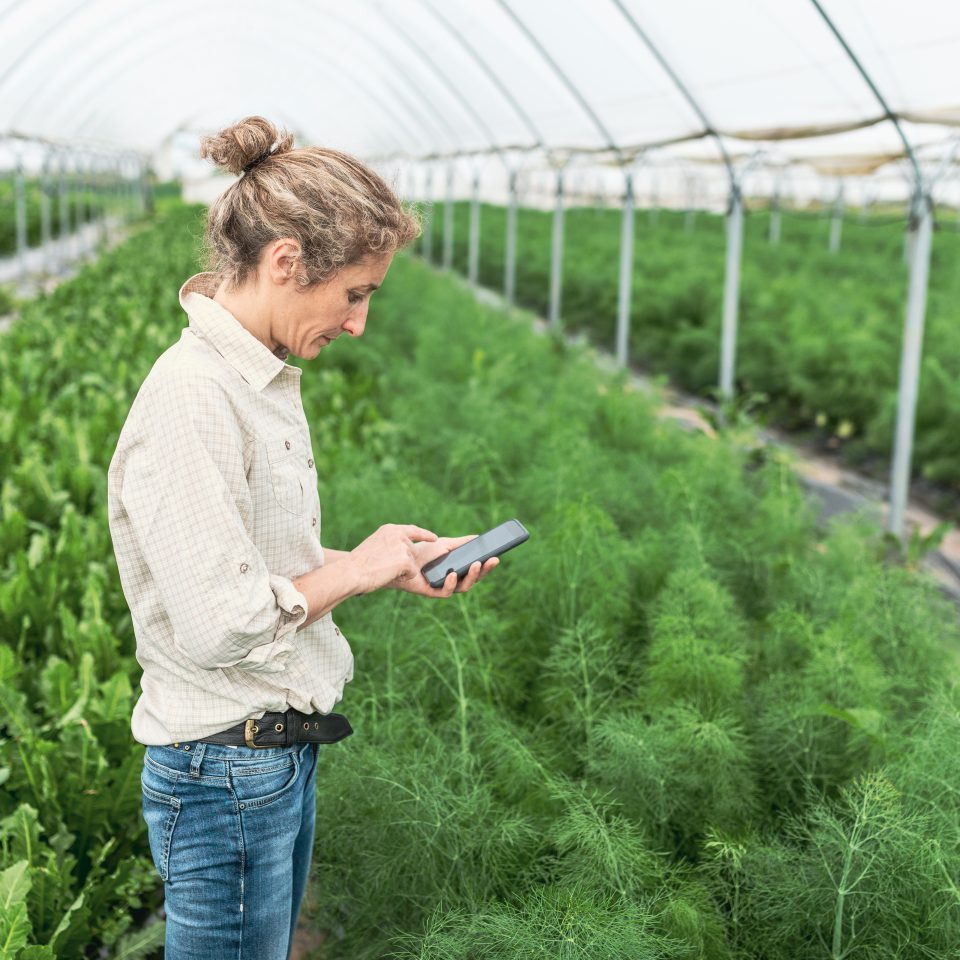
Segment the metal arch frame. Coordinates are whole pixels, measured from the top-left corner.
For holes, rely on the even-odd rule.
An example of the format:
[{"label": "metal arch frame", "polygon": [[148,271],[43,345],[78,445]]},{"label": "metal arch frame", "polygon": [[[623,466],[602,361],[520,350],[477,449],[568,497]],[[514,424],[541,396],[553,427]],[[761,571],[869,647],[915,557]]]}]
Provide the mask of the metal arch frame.
[{"label": "metal arch frame", "polygon": [[11,1],[8,7],[0,13],[0,20],[4,19],[18,7],[24,5],[28,0],[11,0]]},{"label": "metal arch frame", "polygon": [[495,146],[497,139],[484,120],[469,101],[463,95],[456,83],[450,83],[450,77],[445,78],[442,72],[419,44],[388,15],[383,4],[370,0],[372,6],[388,24],[392,25],[392,30],[407,43],[426,67],[431,71],[438,75],[441,81],[446,80],[450,91],[461,105],[466,113],[471,116],[491,146]]},{"label": "metal arch frame", "polygon": [[605,148],[613,151],[621,157],[621,149],[616,142],[585,97],[526,25],[517,15],[505,0],[495,0],[526,38],[574,98],[600,133],[605,142]]},{"label": "metal arch frame", "polygon": [[[120,150],[106,144],[81,144],[55,140],[47,137],[10,132],[0,135],[0,142],[9,142],[15,163],[13,175],[21,181],[15,199],[17,206],[18,257],[21,263],[21,279],[26,278],[28,249],[26,245],[24,177],[26,167],[24,154],[36,152],[35,167],[41,181],[41,233],[44,269],[63,269],[70,259],[70,249],[76,247],[76,232],[70,232],[70,201],[67,190],[67,176],[79,187],[85,175],[95,174],[99,185],[85,183],[95,192],[112,188],[111,176],[103,177],[104,172],[115,177],[117,190],[122,189],[126,183],[122,166],[125,157],[133,156],[138,170],[142,170],[142,157],[128,150]],[[78,229],[91,222],[78,191],[74,199],[79,214],[75,222]],[[53,227],[54,203],[57,207],[58,230],[55,238]]]},{"label": "metal arch frame", "polygon": [[324,15],[347,26],[366,38],[394,68],[396,74],[404,79],[415,93],[421,98],[427,107],[447,130],[450,138],[454,143],[457,150],[461,149],[458,137],[455,130],[450,126],[444,114],[416,84],[406,76],[406,72],[397,61],[392,52],[364,27],[362,27],[338,14],[332,15],[328,13]]},{"label": "metal arch frame", "polygon": [[780,201],[783,195],[782,187],[786,185],[795,193],[795,185],[793,177],[794,164],[788,162],[779,167],[774,184],[774,191],[771,204],[770,225],[768,239],[769,245],[778,245],[781,239],[782,227],[782,213]]},{"label": "metal arch frame", "polygon": [[730,201],[727,219],[727,252],[725,268],[719,389],[722,398],[732,398],[734,389],[734,375],[739,307],[739,294],[743,236],[743,201],[741,183],[734,168],[733,163],[722,137],[696,99],[664,56],[620,0],[611,1],[659,64],[701,122],[705,134],[712,137],[717,146],[728,174],[730,185]]},{"label": "metal arch frame", "polygon": [[[91,5],[85,0],[81,0],[66,16],[56,18],[53,23],[30,43],[26,47],[0,75],[0,88],[4,85],[9,79],[33,54],[49,37],[60,31],[66,22],[72,19],[81,11],[89,9]],[[0,19],[5,19],[14,8],[10,7]]]},{"label": "metal arch frame", "polygon": [[[397,97],[410,114],[411,113],[422,126],[424,125],[420,114],[412,109],[406,99],[398,96]],[[97,89],[107,83],[112,77],[116,75],[117,70],[113,70],[105,79],[101,77],[98,83],[98,87],[94,87]],[[442,115],[427,98],[426,101],[427,105],[445,124],[445,119]],[[455,138],[455,132],[450,129],[449,132],[452,139]],[[155,55],[160,55],[163,51],[158,49]],[[336,18],[342,23],[345,22],[340,18]],[[420,91],[414,86],[415,91],[419,93]],[[351,76],[351,82],[353,82],[352,74]],[[75,126],[75,132],[78,130]],[[171,20],[172,25],[175,25]],[[394,92],[397,93],[396,89]]]},{"label": "metal arch frame", "polygon": [[632,15],[626,8],[621,0],[610,0],[657,61],[661,67],[697,116],[703,126],[703,133],[713,138],[719,150],[730,179],[731,190],[738,194],[740,189],[732,161],[721,134],[710,121],[703,109],[665,57]]},{"label": "metal arch frame", "polygon": [[[545,148],[548,160],[556,169],[556,197],[552,232],[548,319],[551,327],[559,328],[561,320],[560,311],[564,231],[564,201],[563,184],[564,168],[569,158],[561,160],[554,149]],[[605,143],[604,149],[613,151],[622,164],[625,158],[623,152],[584,95],[526,25],[505,0],[495,0],[572,96],[598,131]],[[508,278],[508,302],[512,301],[512,283]],[[508,218],[508,228],[515,225],[515,216]],[[516,194],[511,184],[511,201]]]},{"label": "metal arch frame", "polygon": [[[408,133],[412,133],[416,137],[415,130],[407,127],[405,122],[401,122],[397,115],[384,109],[365,85],[351,77],[350,81],[380,108],[385,115]],[[83,118],[75,129],[80,130],[95,119],[107,106],[101,104]],[[183,118],[162,136],[158,144],[172,133],[182,128],[184,124],[189,123],[197,111],[195,109],[191,114]],[[117,71],[113,71],[109,76],[108,81],[115,75]],[[156,50],[154,54],[161,54],[163,50]],[[297,118],[292,118],[296,124],[300,122]]]},{"label": "metal arch frame", "polygon": [[[543,136],[532,119],[508,87],[481,54],[437,8],[430,0],[420,0],[421,5],[439,22],[466,52],[498,90],[520,119],[531,135],[534,149],[546,150]],[[515,286],[517,214],[517,168],[508,162],[501,147],[497,154],[507,170],[509,199],[506,226],[504,277],[504,295],[508,303],[512,305]],[[480,172],[478,167],[474,172],[471,203],[470,236],[468,259],[468,278],[476,284],[478,275],[479,221],[479,186]]]},{"label": "metal arch frame", "polygon": [[[421,5],[433,16],[462,47],[497,89],[521,120],[531,135],[534,148],[544,149],[544,139],[532,119],[486,60],[452,23],[428,0],[420,0]],[[506,169],[508,178],[509,201],[506,225],[504,275],[504,294],[508,303],[512,303],[515,284],[517,216],[516,168],[511,166],[501,148],[497,154]],[[480,167],[479,162],[474,170],[471,196],[468,259],[468,279],[474,284],[478,281],[479,265],[479,215]]]},{"label": "metal arch frame", "polygon": [[869,88],[883,110],[884,118],[892,122],[903,144],[907,155],[913,167],[917,188],[922,190],[924,179],[912,146],[901,127],[898,115],[892,110],[883,95],[846,40],[822,6],[820,0],[811,0],[811,2],[860,75]]},{"label": "metal arch frame", "polygon": [[[446,127],[446,131],[451,141],[460,149],[459,140],[454,130],[449,125],[444,115],[415,84],[408,80],[405,71],[397,68],[397,73],[409,83],[415,92],[422,97],[429,111],[436,115],[442,126]],[[364,35],[368,41],[376,47],[384,58],[393,63],[397,67],[391,53],[375,38],[362,28],[338,15],[332,14],[327,14],[327,19],[334,19]],[[32,54],[41,43],[61,28],[67,18],[63,18],[56,23],[19,58],[16,66]],[[12,71],[12,67],[4,77],[0,79],[0,86]],[[304,9],[309,13],[316,12],[309,6]],[[409,106],[406,102],[401,101],[409,111]],[[84,4],[87,9],[91,4]],[[80,6],[74,12],[79,12]]]},{"label": "metal arch frame", "polygon": [[844,175],[840,174],[837,178],[836,188],[831,206],[830,227],[828,242],[828,249],[831,254],[835,255],[839,253],[841,242],[846,187]]},{"label": "metal arch frame", "polygon": [[[57,75],[50,71],[45,73],[44,78],[39,85],[30,91],[28,95],[18,108],[16,113],[11,117],[11,124],[15,126],[19,123],[27,107],[43,96],[46,89],[54,76],[59,76],[62,85],[62,69]],[[138,14],[144,7],[155,8],[156,4],[151,0],[140,0],[137,11]],[[129,24],[130,11],[127,11],[127,16],[119,25],[123,28]],[[97,41],[103,39],[105,35],[104,31],[94,30]],[[78,58],[74,56],[67,59],[68,63],[75,62]],[[120,45],[124,42],[122,37],[115,45]],[[61,57],[60,64],[61,69],[64,61]],[[93,6],[88,0],[87,7]],[[82,38],[79,45],[83,45]]]},{"label": "metal arch frame", "polygon": [[[388,15],[380,4],[374,4],[374,8],[386,22],[392,25],[394,31],[410,46],[421,61],[431,70],[438,73],[442,82],[449,80],[440,73],[436,66],[421,47]],[[463,108],[473,119],[492,147],[496,149],[496,139],[481,116],[463,96],[458,87],[454,86],[450,88]],[[392,55],[373,37],[364,29],[357,27],[355,23],[340,17],[333,17],[348,27],[355,29],[377,47],[385,58],[392,61]],[[448,123],[444,114],[425,98],[426,105],[434,111],[441,124],[445,126],[452,140],[456,143],[458,139],[454,130]],[[79,131],[102,111],[103,107],[87,114],[74,129]],[[448,209],[450,204],[449,187],[450,177],[448,175]],[[416,116],[404,99],[400,101]],[[407,77],[404,71],[398,70],[401,76]],[[487,75],[492,75],[490,69],[486,68]],[[419,94],[419,87],[414,86],[414,90]],[[527,116],[516,105],[522,116]],[[108,76],[114,76],[115,71]],[[474,181],[476,186],[476,175]]]},{"label": "metal arch frame", "polygon": [[545,149],[543,138],[532,119],[521,106],[510,90],[488,63],[466,39],[435,6],[430,0],[418,0],[429,11],[460,44],[496,87],[518,115],[532,136],[535,148]]},{"label": "metal arch frame", "polygon": [[906,505],[908,500],[924,325],[932,246],[933,221],[932,196],[912,146],[902,128],[897,115],[890,108],[879,88],[818,0],[810,0],[813,5],[884,111],[884,118],[892,122],[903,144],[914,172],[914,187],[909,230],[910,239],[908,292],[899,377],[896,427],[890,477],[890,503],[888,530],[900,539],[904,538]]}]

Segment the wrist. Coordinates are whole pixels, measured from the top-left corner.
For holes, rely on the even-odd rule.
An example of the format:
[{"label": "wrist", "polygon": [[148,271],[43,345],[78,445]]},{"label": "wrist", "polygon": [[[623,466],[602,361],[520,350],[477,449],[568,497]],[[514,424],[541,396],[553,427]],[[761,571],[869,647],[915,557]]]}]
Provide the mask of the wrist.
[{"label": "wrist", "polygon": [[337,565],[347,577],[354,595],[361,595],[372,591],[368,575],[362,562],[349,552],[343,552],[337,561]]}]

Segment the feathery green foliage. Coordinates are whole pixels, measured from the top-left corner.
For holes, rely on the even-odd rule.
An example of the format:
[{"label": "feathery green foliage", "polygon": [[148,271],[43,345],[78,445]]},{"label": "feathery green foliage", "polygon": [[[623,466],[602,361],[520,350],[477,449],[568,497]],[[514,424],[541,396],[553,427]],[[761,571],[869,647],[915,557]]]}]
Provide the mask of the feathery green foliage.
[{"label": "feathery green foliage", "polygon": [[[736,369],[738,393],[765,397],[764,413],[770,420],[842,451],[852,461],[888,476],[880,464],[892,451],[896,394],[907,284],[904,250],[906,221],[846,219],[842,249],[834,255],[828,248],[829,220],[809,214],[784,212],[781,243],[769,244],[769,212],[749,210],[745,224]],[[723,217],[701,211],[695,231],[689,230],[685,211],[659,210],[656,225],[641,215],[635,221],[629,357],[696,394],[712,394],[718,380],[725,244]],[[953,512],[960,484],[960,343],[957,332],[960,273],[956,269],[960,237],[954,230],[939,230],[934,238],[913,465],[918,475],[949,487]],[[565,243],[561,299],[563,328],[587,333],[592,341],[613,351],[617,310],[621,213],[615,209],[572,207],[565,210]],[[516,301],[545,317],[550,286],[551,212],[523,207],[518,214]],[[504,286],[506,209],[482,204],[479,282],[500,292]],[[467,273],[469,203],[454,203],[454,269]],[[435,251],[443,247],[444,218],[435,215]]]},{"label": "feathery green foliage", "polygon": [[[760,957],[953,956],[960,860],[955,672],[958,629],[955,611],[911,565],[890,565],[881,535],[859,520],[817,530],[785,457],[679,431],[655,420],[654,402],[555,339],[535,336],[521,318],[481,307],[461,284],[403,256],[396,259],[360,341],[340,341],[306,368],[302,389],[320,480],[325,546],[348,550],[384,522],[412,522],[448,536],[476,532],[515,515],[532,536],[474,591],[443,603],[383,590],[340,606],[335,615],[355,651],[356,672],[341,704],[357,732],[343,747],[322,751],[318,772],[315,923],[331,931],[324,957],[672,957],[738,960]],[[128,406],[153,361],[180,333],[177,288],[191,271],[200,211],[171,205],[156,225],[25,309],[0,350],[0,704],[5,722],[0,734],[0,932],[17,960],[107,950],[135,958],[162,937],[162,924],[135,929],[163,897],[140,820],[138,778],[143,748],[130,742],[129,719],[139,675],[132,628],[113,562],[105,511],[105,470]]]}]

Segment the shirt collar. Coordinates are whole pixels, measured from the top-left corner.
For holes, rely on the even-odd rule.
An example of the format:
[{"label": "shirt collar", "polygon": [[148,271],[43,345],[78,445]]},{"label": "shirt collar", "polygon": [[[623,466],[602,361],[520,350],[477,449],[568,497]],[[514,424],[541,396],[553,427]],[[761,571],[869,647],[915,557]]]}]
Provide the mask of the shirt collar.
[{"label": "shirt collar", "polygon": [[282,371],[289,371],[298,377],[301,373],[300,368],[288,364],[274,354],[252,334],[227,310],[213,299],[221,280],[218,274],[211,272],[195,274],[183,284],[179,293],[180,304],[188,316],[190,328],[219,352],[255,390],[261,391]]}]

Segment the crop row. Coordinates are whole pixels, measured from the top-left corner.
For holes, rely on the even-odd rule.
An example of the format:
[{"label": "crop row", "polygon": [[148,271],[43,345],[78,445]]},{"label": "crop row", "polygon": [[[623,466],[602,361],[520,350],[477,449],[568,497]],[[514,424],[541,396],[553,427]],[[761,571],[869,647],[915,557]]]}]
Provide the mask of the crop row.
[{"label": "crop row", "polygon": [[[955,612],[914,568],[887,563],[881,537],[858,522],[818,532],[784,456],[678,431],[657,421],[649,400],[553,338],[536,337],[525,320],[481,306],[460,283],[400,256],[374,300],[363,339],[341,339],[305,367],[302,389],[319,474],[325,546],[348,550],[384,522],[415,522],[446,536],[473,533],[516,515],[532,533],[475,591],[441,603],[386,590],[349,601],[335,615],[356,653],[356,672],[341,705],[357,733],[319,757],[314,922],[330,931],[328,957],[508,958],[541,956],[707,958],[862,956],[950,957],[959,936],[960,767],[950,761],[959,731]],[[161,924],[133,929],[162,899],[139,812],[142,748],[129,738],[138,677],[134,638],[112,558],[105,514],[105,470],[129,404],[152,362],[180,333],[176,288],[192,270],[199,211],[175,207],[155,225],[28,308],[0,350],[0,554],[6,558],[0,590],[0,770],[6,779],[0,799],[0,938],[11,958],[81,957],[102,946],[133,958],[159,942]]]},{"label": "crop row", "polygon": [[[771,421],[842,450],[850,462],[878,472],[884,479],[892,444],[907,282],[904,260],[904,224],[848,217],[838,253],[828,251],[829,219],[784,214],[780,244],[769,244],[769,215],[755,212],[748,217],[744,248],[735,380],[740,396],[763,398],[756,410]],[[725,246],[723,218],[701,212],[692,231],[685,213],[662,210],[655,225],[640,211],[636,218],[629,355],[631,362],[668,375],[677,385],[700,394],[710,393],[718,382]],[[960,237],[951,223],[935,233],[914,455],[915,476],[945,488],[953,510],[960,481]],[[561,306],[564,328],[583,331],[608,350],[614,349],[618,288],[620,213],[598,207],[567,210]],[[518,219],[517,302],[546,316],[549,289],[551,213],[522,208]],[[505,210],[485,203],[481,210],[480,283],[502,291],[504,278]],[[454,204],[454,267],[467,270],[468,204]],[[443,242],[443,207],[433,210],[433,258],[437,261]]]},{"label": "crop row", "polygon": [[[92,188],[70,185],[61,196],[55,189],[48,197],[51,236],[60,237],[62,228],[69,233],[79,228],[82,224],[101,217],[121,206],[123,201],[116,195]],[[17,251],[16,202],[15,184],[11,179],[0,178],[0,257],[10,256]],[[44,195],[40,180],[26,180],[24,187],[27,247],[37,247],[43,242],[43,213]]]}]

